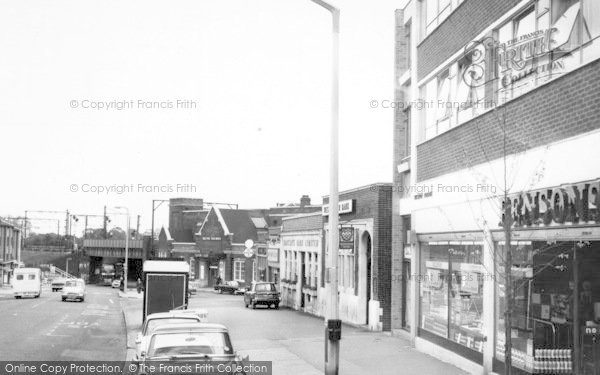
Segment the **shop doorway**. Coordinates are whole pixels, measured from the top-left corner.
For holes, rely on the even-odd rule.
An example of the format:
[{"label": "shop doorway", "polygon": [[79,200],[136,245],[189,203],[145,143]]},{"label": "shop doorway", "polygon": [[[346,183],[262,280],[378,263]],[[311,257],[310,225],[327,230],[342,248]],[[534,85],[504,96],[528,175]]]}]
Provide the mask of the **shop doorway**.
[{"label": "shop doorway", "polygon": [[[359,259],[364,260],[365,270],[365,279],[361,282],[364,292],[360,292],[365,294],[365,307],[366,324],[369,324],[369,302],[372,296],[372,252],[371,237],[369,233],[365,231],[361,237],[361,241],[360,245],[361,253]],[[359,275],[359,281],[361,278]],[[361,267],[358,269],[361,270]]]},{"label": "shop doorway", "polygon": [[304,286],[306,281],[305,274],[306,276],[306,268],[305,259],[306,253],[302,252],[300,253],[299,253],[301,265],[300,283],[301,285],[298,290],[298,293],[300,293],[300,308],[304,310],[305,304],[305,295],[302,289],[303,289]]}]

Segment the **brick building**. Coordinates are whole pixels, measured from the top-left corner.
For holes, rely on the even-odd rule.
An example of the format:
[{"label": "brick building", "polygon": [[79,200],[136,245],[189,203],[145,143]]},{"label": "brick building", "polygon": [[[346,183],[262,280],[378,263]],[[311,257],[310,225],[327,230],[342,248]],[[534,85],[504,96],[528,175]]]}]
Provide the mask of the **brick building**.
[{"label": "brick building", "polygon": [[[372,330],[391,331],[391,281],[392,249],[391,245],[392,233],[391,227],[392,187],[390,183],[376,183],[371,185],[348,190],[339,193],[339,210],[340,240],[338,265],[340,302],[339,300],[340,318],[349,322],[366,325]],[[324,199],[324,231],[327,240],[328,225],[327,206],[329,199],[327,195]],[[325,289],[328,290],[329,284],[325,282]]]},{"label": "brick building", "polygon": [[[508,248],[512,254],[510,291],[516,296],[511,323],[512,365],[516,373],[534,373],[546,369],[586,374],[598,367],[590,329],[600,317],[600,228],[600,168],[591,161],[600,160],[600,120],[600,2],[592,0],[412,0],[396,13],[396,50],[394,142],[393,239],[391,322],[395,332],[409,336],[419,350],[431,353],[470,372],[480,374],[503,371],[505,340],[505,265]],[[503,222],[511,228],[511,244],[505,242]],[[510,215],[503,217],[503,207],[510,207]]]},{"label": "brick building", "polygon": [[20,259],[20,253],[22,249],[22,233],[20,228],[16,225],[6,220],[0,218],[0,280],[0,285],[5,284],[10,284],[14,268],[19,267],[18,263]]}]

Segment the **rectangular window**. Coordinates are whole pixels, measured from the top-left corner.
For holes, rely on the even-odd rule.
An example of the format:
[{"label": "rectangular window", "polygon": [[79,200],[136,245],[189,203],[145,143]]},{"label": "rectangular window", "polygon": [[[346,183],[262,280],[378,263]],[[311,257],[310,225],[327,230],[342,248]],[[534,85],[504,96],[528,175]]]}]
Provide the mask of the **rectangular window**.
[{"label": "rectangular window", "polygon": [[422,262],[421,267],[424,277],[420,292],[421,304],[421,328],[478,352],[483,352],[483,343],[487,340],[483,333],[483,278],[485,273],[481,261],[483,246],[477,244],[455,243],[440,243],[422,244]]},{"label": "rectangular window", "polygon": [[245,281],[245,272],[244,268],[245,264],[245,260],[241,259],[237,259],[235,260],[234,261],[234,272],[233,276],[234,280],[239,282],[241,281]]},{"label": "rectangular window", "polygon": [[406,57],[407,59],[407,69],[410,69],[411,65],[411,52],[412,48],[411,41],[411,30],[412,24],[413,23],[409,22],[405,24],[405,38],[407,49]]}]

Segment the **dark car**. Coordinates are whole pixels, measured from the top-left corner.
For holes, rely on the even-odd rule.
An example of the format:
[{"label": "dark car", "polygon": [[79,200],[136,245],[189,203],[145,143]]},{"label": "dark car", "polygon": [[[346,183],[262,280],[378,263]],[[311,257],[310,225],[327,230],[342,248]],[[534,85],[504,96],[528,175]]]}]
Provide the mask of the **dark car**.
[{"label": "dark car", "polygon": [[280,298],[280,294],[277,289],[274,283],[268,282],[257,282],[253,283],[251,289],[245,292],[244,299],[245,307],[252,306],[253,310],[257,304],[265,305],[270,308],[272,305],[275,309],[279,309]]}]

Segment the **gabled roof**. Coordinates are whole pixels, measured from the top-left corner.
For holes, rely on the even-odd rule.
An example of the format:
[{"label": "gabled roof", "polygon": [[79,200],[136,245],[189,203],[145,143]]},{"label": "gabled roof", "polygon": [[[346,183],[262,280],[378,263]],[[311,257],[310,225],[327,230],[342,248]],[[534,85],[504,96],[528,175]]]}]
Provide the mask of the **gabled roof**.
[{"label": "gabled roof", "polygon": [[229,230],[233,233],[232,243],[244,243],[246,240],[251,239],[256,242],[258,238],[257,229],[250,215],[249,211],[236,209],[220,209],[220,213]]},{"label": "gabled roof", "polygon": [[265,221],[264,217],[251,217],[251,219],[257,229],[267,229],[268,227],[266,220]]}]

